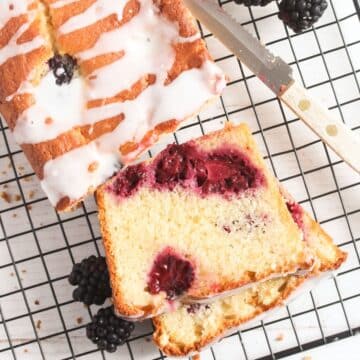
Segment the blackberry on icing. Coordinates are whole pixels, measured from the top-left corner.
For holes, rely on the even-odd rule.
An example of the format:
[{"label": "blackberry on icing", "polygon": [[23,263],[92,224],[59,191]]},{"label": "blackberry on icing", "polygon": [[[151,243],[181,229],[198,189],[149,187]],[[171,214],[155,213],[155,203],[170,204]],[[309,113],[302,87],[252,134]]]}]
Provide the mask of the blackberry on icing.
[{"label": "blackberry on icing", "polygon": [[64,84],[69,84],[73,78],[75,69],[76,69],[77,63],[76,59],[67,54],[61,55],[56,53],[48,62],[49,66],[53,73],[56,79],[56,84],[60,86]]}]

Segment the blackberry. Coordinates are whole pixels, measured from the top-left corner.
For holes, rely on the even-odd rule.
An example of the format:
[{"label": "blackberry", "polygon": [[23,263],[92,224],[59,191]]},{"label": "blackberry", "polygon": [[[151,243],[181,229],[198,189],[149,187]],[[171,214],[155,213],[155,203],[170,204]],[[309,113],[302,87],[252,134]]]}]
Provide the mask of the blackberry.
[{"label": "blackberry", "polygon": [[327,0],[282,0],[279,6],[279,18],[296,33],[301,32],[309,28],[319,20],[324,13],[328,6]]},{"label": "blackberry", "polygon": [[182,256],[178,254],[171,248],[166,248],[159,254],[155,260],[149,275],[148,284],[148,289],[151,294],[157,294],[164,290],[167,300],[172,300],[184,293],[190,288],[194,280],[195,276],[194,268],[190,261],[181,257]]},{"label": "blackberry", "polygon": [[73,292],[73,299],[76,301],[80,301],[88,305],[94,304],[98,305],[102,305],[107,298],[111,296],[111,291],[107,266],[104,257],[91,256],[83,260],[79,263],[75,264],[69,277],[69,281],[71,285],[79,285]]},{"label": "blackberry", "polygon": [[242,4],[246,6],[265,6],[269,4],[271,2],[275,0],[235,0],[233,1],[237,4]]},{"label": "blackberry", "polygon": [[105,350],[111,353],[116,351],[118,345],[123,345],[128,338],[129,338],[135,327],[134,323],[118,318],[114,313],[113,306],[100,309],[93,319],[92,322],[87,325],[86,330],[86,336],[101,350]]},{"label": "blackberry", "polygon": [[60,86],[64,84],[69,84],[72,80],[77,63],[76,59],[67,54],[61,55],[56,53],[52,58],[48,60],[48,64],[54,75],[56,79],[56,84]]}]

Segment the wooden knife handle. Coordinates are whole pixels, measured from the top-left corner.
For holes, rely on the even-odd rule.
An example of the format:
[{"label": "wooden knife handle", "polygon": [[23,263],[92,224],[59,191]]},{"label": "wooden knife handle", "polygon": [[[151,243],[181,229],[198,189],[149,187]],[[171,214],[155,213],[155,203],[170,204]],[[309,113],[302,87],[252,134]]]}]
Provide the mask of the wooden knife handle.
[{"label": "wooden knife handle", "polygon": [[[360,137],[343,123],[335,118],[327,108],[312,98],[306,89],[295,81],[284,93],[280,95],[280,99],[290,108],[294,111],[296,115],[308,125],[332,150],[356,171],[360,174]],[[359,117],[360,119],[360,110]]]}]

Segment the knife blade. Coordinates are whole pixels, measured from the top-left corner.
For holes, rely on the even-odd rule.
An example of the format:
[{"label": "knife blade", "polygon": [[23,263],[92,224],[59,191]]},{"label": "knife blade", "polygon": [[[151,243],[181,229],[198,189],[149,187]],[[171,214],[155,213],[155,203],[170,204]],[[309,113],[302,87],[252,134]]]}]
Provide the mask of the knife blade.
[{"label": "knife blade", "polygon": [[327,108],[311,97],[307,90],[294,80],[291,67],[279,57],[274,55],[256,38],[251,34],[229,14],[225,11],[212,0],[184,0],[185,4],[197,19],[217,38],[291,109],[302,120],[341,158],[346,162],[356,171],[360,174],[360,138],[343,123],[333,116]]}]

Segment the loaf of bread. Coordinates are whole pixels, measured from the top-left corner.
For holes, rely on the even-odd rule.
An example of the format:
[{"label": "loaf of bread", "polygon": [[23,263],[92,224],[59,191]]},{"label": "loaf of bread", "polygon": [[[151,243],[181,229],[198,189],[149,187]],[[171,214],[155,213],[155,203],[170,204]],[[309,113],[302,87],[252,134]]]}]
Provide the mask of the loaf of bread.
[{"label": "loaf of bread", "polygon": [[282,278],[270,280],[252,287],[236,295],[225,298],[206,305],[193,304],[183,306],[176,311],[158,316],[153,319],[155,329],[154,340],[164,354],[171,356],[183,356],[199,352],[205,347],[244,326],[251,320],[255,321],[265,317],[268,311],[284,304],[297,294],[314,286],[322,274],[339,268],[346,258],[346,254],[338,248],[320,226],[304,212],[302,208],[287,197],[288,206],[293,215],[296,222],[302,229],[306,241],[316,255],[316,262],[312,272],[307,276],[287,276]]},{"label": "loaf of bread", "polygon": [[230,125],[224,129],[181,145],[170,145],[153,159],[125,168],[97,191],[100,222],[110,275],[115,309],[121,316],[136,319],[150,317],[176,308],[180,302],[197,302],[208,301],[216,296],[228,295],[245,287],[267,279],[311,270],[314,265],[314,255],[289,212],[276,180],[266,168],[247,125],[234,126]]},{"label": "loaf of bread", "polygon": [[120,168],[120,164],[128,164],[156,142],[161,135],[171,133],[185,120],[197,114],[202,107],[218,95],[225,85],[224,76],[211,59],[192,17],[180,0],[0,0],[0,111],[41,181],[41,185],[52,203],[59,210],[69,210],[88,193],[93,191]]}]

